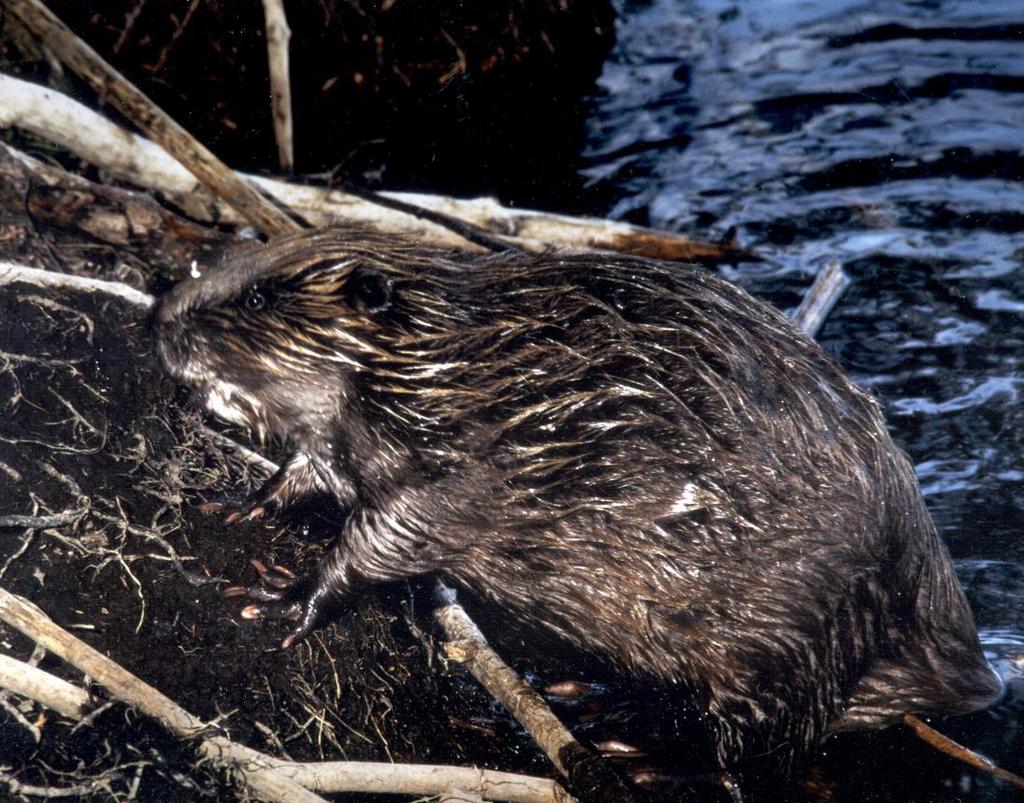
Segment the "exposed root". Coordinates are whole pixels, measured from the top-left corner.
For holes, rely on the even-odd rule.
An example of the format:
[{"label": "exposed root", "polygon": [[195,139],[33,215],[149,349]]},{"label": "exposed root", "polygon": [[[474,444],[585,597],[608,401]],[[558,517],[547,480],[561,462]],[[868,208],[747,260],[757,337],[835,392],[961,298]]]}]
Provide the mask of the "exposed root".
[{"label": "exposed root", "polygon": [[34,797],[46,799],[71,798],[83,798],[92,796],[102,792],[112,796],[113,791],[109,783],[101,779],[95,779],[83,784],[78,784],[61,787],[48,786],[44,787],[20,782],[12,775],[0,770],[0,783],[4,784],[12,796]]},{"label": "exposed root", "polygon": [[32,530],[48,529],[75,524],[87,511],[83,509],[77,509],[55,514],[38,516],[10,515],[0,515],[0,528],[22,528]]}]

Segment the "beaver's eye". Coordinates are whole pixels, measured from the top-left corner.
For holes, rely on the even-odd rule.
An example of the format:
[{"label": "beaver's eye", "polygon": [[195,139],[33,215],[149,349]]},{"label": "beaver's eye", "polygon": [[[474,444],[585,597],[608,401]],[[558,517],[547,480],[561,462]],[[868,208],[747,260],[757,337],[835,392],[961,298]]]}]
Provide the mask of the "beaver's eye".
[{"label": "beaver's eye", "polygon": [[245,294],[242,300],[243,306],[250,311],[258,311],[263,309],[266,305],[267,301],[265,295],[257,289],[251,287]]},{"label": "beaver's eye", "polygon": [[392,278],[377,270],[366,268],[357,268],[349,280],[349,288],[358,307],[369,313],[378,313],[387,310],[391,305],[394,288],[394,283]]}]

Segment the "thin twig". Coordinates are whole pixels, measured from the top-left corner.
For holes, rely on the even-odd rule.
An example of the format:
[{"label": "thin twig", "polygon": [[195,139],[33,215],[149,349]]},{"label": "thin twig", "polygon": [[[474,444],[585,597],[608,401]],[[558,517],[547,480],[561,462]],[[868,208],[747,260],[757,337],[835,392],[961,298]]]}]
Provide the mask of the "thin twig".
[{"label": "thin twig", "polygon": [[270,475],[274,474],[279,468],[277,464],[249,448],[235,441],[227,436],[208,427],[204,426],[202,430],[203,434],[221,448],[236,453],[242,461],[253,467]]},{"label": "thin twig", "polygon": [[152,74],[156,75],[163,71],[171,52],[174,48],[187,27],[199,5],[199,0],[190,0],[188,9],[174,30],[170,39],[167,44],[163,47],[155,64],[151,70]]},{"label": "thin twig", "polygon": [[406,201],[392,195],[359,190],[353,187],[345,187],[345,191],[352,196],[391,210],[407,214],[419,220],[437,224],[453,232],[468,242],[482,247],[496,253],[522,250],[522,246],[512,238],[493,233],[471,221],[465,220],[448,213]]}]

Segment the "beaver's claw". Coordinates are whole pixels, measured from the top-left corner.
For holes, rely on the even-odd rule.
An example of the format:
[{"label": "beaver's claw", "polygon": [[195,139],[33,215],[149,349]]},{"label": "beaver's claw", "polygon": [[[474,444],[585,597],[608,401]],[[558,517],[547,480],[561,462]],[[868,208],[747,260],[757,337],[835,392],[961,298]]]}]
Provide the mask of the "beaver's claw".
[{"label": "beaver's claw", "polygon": [[217,513],[229,511],[224,519],[226,524],[257,520],[265,516],[272,517],[276,516],[284,506],[272,496],[258,493],[236,505],[226,502],[208,501],[197,506],[203,513]]},{"label": "beaver's claw", "polygon": [[274,517],[291,508],[300,506],[321,495],[332,494],[319,477],[310,458],[301,452],[294,452],[284,461],[279,469],[261,486],[239,504],[227,504],[219,502],[205,502],[199,509],[209,513],[213,512],[230,511],[225,519],[228,524],[258,519],[265,516]]},{"label": "beaver's claw", "polygon": [[299,578],[289,570],[281,566],[268,567],[260,561],[251,560],[260,576],[259,582],[250,586],[233,586],[224,590],[223,595],[228,598],[245,597],[258,602],[244,607],[240,613],[243,618],[252,620],[279,619],[294,620],[296,624],[282,642],[281,647],[287,649],[296,640],[306,637],[320,622],[324,611],[324,593],[319,593],[308,578]]}]

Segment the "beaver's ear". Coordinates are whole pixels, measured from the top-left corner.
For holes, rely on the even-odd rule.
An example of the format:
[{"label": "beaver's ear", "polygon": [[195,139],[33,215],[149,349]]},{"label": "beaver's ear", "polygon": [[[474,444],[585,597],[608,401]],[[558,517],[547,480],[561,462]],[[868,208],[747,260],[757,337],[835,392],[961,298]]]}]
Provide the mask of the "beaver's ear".
[{"label": "beaver's ear", "polygon": [[391,306],[394,289],[394,282],[391,277],[378,270],[370,268],[356,268],[352,273],[347,284],[349,290],[352,305],[361,311],[369,313],[377,313],[385,311]]}]

